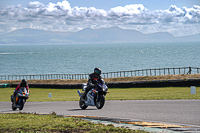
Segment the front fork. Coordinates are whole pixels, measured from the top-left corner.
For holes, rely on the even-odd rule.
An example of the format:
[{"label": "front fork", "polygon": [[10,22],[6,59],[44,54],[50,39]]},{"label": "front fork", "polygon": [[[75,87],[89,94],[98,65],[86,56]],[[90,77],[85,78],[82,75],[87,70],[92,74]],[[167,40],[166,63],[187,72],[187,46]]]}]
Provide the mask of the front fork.
[{"label": "front fork", "polygon": [[82,101],[86,102],[85,101],[85,100],[82,96],[85,94],[80,94],[82,93],[78,90],[77,92]]},{"label": "front fork", "polygon": [[97,91],[96,96],[97,94],[97,101],[101,100],[100,99],[100,95]]},{"label": "front fork", "polygon": [[80,98],[82,96],[79,90],[77,92]]}]

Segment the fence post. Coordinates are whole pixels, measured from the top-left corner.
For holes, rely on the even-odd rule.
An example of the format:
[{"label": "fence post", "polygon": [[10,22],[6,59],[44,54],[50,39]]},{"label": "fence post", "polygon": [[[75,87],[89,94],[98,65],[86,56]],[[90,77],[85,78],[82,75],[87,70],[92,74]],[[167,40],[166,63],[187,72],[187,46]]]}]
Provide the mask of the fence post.
[{"label": "fence post", "polygon": [[191,70],[192,71],[190,66],[189,69],[189,70],[187,74],[191,74]]},{"label": "fence post", "polygon": [[175,74],[175,68],[173,68],[174,76]]}]

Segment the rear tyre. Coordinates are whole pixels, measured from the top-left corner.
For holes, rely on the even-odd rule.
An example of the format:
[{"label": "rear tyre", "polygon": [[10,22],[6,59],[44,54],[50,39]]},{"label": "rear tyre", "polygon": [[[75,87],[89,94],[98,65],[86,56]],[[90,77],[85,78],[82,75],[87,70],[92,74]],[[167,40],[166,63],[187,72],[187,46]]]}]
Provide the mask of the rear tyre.
[{"label": "rear tyre", "polygon": [[12,105],[12,109],[14,112],[17,108],[16,106],[15,108],[13,102]]},{"label": "rear tyre", "polygon": [[105,99],[104,95],[99,95],[99,98],[96,97],[95,100],[95,104],[97,108],[97,109],[101,109],[104,105],[105,101]]}]

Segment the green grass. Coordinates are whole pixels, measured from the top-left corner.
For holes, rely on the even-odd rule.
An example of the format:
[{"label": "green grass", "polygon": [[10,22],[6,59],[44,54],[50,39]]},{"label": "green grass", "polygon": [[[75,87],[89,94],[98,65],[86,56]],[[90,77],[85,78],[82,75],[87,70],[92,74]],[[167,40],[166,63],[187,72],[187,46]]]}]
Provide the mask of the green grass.
[{"label": "green grass", "polygon": [[111,124],[110,124],[106,126],[102,124],[95,124],[88,121],[83,120],[79,118],[75,118],[69,117],[71,118],[66,118],[62,116],[58,116],[54,114],[48,115],[27,114],[22,113],[18,113],[16,114],[0,114],[0,133],[9,132],[16,133],[21,132],[57,132],[55,133],[64,132],[109,132],[136,133],[146,133],[143,131],[137,131],[124,128],[119,128],[115,127]]},{"label": "green grass", "polygon": [[140,88],[122,89],[111,89],[109,90],[110,94],[108,94],[107,100],[155,100],[172,99],[200,99],[200,87],[196,87],[196,94],[191,94],[191,92],[190,87],[163,87],[161,88]]},{"label": "green grass", "polygon": [[[155,100],[166,99],[200,99],[200,87],[196,87],[196,94],[191,94],[190,89],[190,87],[162,87],[160,88],[113,88],[108,90],[110,93],[106,95],[106,100],[152,100],[157,99]],[[33,101],[37,102],[46,101],[78,101],[79,99],[77,92],[78,89],[55,89],[35,88],[30,88],[30,97],[27,101],[33,102]],[[14,88],[0,88],[0,102],[5,101],[10,101],[10,97],[13,93]],[[50,99],[48,96],[49,92],[50,94],[51,92],[52,96]]]}]

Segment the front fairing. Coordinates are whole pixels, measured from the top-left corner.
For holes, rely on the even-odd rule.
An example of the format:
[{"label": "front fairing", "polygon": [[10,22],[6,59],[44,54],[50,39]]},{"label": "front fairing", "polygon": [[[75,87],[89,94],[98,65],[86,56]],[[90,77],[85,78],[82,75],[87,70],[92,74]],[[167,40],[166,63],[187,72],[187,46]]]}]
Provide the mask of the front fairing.
[{"label": "front fairing", "polygon": [[98,94],[101,94],[106,95],[107,93],[108,88],[106,84],[101,84],[100,82],[97,86],[97,90]]},{"label": "front fairing", "polygon": [[21,87],[18,92],[17,94],[19,98],[21,97],[22,98],[26,98],[27,99],[29,95],[29,94],[26,89],[25,87]]}]

